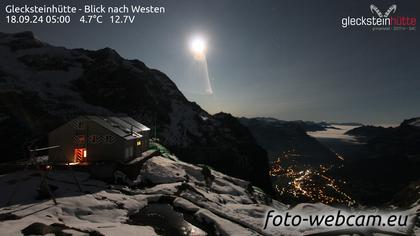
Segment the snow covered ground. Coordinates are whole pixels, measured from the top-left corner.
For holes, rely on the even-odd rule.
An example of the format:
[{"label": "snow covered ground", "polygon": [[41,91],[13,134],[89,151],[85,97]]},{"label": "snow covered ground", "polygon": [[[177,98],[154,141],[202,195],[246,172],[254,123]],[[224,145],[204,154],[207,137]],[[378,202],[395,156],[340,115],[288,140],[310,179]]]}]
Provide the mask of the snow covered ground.
[{"label": "snow covered ground", "polygon": [[[38,190],[41,177],[37,171],[17,172],[0,176],[0,207],[0,235],[41,235],[46,234],[67,235],[160,235],[239,235],[302,235],[321,232],[306,228],[295,230],[284,229],[280,232],[277,228],[269,232],[262,230],[265,214],[270,208],[282,212],[295,209],[303,213],[334,210],[334,208],[321,204],[301,204],[293,208],[271,199],[257,189],[250,187],[248,182],[228,176],[216,171],[182,162],[171,156],[156,156],[145,162],[140,172],[138,179],[130,183],[130,188],[125,185],[111,185],[91,178],[87,173],[75,172],[76,181],[70,171],[62,170],[49,171],[47,181],[57,199],[57,206],[49,197],[41,199]],[[77,181],[81,183],[82,192],[77,185]]]}]

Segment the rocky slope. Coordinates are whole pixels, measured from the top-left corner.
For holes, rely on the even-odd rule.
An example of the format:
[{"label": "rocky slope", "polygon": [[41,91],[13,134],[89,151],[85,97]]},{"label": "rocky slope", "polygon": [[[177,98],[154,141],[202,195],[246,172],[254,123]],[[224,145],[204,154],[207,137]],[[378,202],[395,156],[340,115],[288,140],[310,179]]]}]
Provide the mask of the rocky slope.
[{"label": "rocky slope", "polygon": [[227,114],[210,115],[196,104],[187,100],[172,81],[162,72],[148,68],[145,64],[137,60],[127,60],[119,56],[117,52],[109,48],[93,51],[81,49],[70,49],[52,46],[37,39],[29,31],[15,34],[0,33],[0,103],[0,131],[2,135],[1,149],[3,149],[2,162],[24,156],[26,144],[35,140],[41,145],[46,145],[45,135],[55,127],[80,114],[125,114],[136,119],[157,131],[157,136],[161,142],[176,153],[181,159],[196,163],[207,164],[228,174],[252,181],[256,185],[268,192],[272,190],[268,173],[268,162],[266,153],[255,141],[249,131],[234,118]]},{"label": "rocky slope", "polygon": [[[336,235],[333,228],[314,228],[304,224],[301,228],[262,229],[265,213],[272,209],[282,212],[288,211],[297,212],[302,215],[323,212],[336,215],[337,209],[321,204],[301,204],[292,208],[272,199],[245,181],[225,175],[219,172],[180,161],[174,156],[165,154],[148,159],[139,169],[140,176],[134,181],[129,180],[122,172],[115,172],[115,179],[119,184],[114,182],[109,184],[92,178],[85,172],[75,172],[75,178],[69,170],[51,170],[46,180],[56,197],[57,205],[37,188],[41,180],[39,173],[34,171],[18,172],[0,176],[0,229],[3,235],[42,235],[46,234],[65,235],[165,235],[169,236],[186,235],[194,236],[215,235],[227,236],[232,235],[242,236],[256,235]],[[403,229],[393,229],[382,235],[394,235],[408,233],[408,228]],[[414,207],[409,210],[410,221],[419,207]],[[345,234],[349,234],[353,230],[341,230]],[[369,229],[378,232],[386,232],[382,229]],[[78,188],[77,182],[82,186]]]},{"label": "rocky slope", "polygon": [[[28,235],[50,233],[58,235],[112,235],[255,235],[261,235],[262,217],[268,208],[284,209],[288,206],[271,199],[262,192],[252,187],[249,182],[234,178],[204,167],[200,167],[180,161],[174,156],[165,154],[161,156],[156,156],[146,161],[140,169],[138,178],[132,181],[121,171],[115,171],[115,182],[109,184],[92,178],[85,172],[75,172],[75,179],[69,170],[53,170],[48,173],[47,181],[57,200],[56,206],[46,193],[42,194],[38,189],[41,179],[37,171],[17,172],[1,176],[0,185],[3,190],[0,195],[0,228],[3,234],[12,235]],[[78,188],[77,182],[82,186]]]}]

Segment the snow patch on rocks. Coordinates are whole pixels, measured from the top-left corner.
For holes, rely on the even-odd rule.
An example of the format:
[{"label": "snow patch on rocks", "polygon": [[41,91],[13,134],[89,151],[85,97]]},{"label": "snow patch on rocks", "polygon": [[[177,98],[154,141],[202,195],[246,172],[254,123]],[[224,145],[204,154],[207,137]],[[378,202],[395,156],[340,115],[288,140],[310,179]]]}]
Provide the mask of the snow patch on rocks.
[{"label": "snow patch on rocks", "polygon": [[168,183],[179,182],[185,180],[186,173],[184,169],[178,167],[175,162],[166,158],[158,156],[153,158],[145,163],[143,168],[140,173],[141,177],[146,180],[154,184]]},{"label": "snow patch on rocks", "polygon": [[[53,192],[57,200],[56,206],[50,198],[39,199],[37,191],[41,178],[38,172],[32,171],[10,173],[0,176],[0,207],[0,232],[5,235],[21,235],[22,230],[35,223],[39,223],[49,226],[59,225],[67,227],[62,232],[70,232],[76,235],[83,235],[87,232],[96,233],[100,235],[158,235],[160,229],[174,225],[171,217],[182,217],[174,220],[183,226],[179,230],[191,236],[201,236],[209,233],[222,236],[233,235],[299,235],[328,232],[332,230],[327,228],[314,229],[302,227],[298,229],[289,229],[285,228],[262,230],[266,212],[273,209],[279,212],[299,212],[303,215],[335,212],[337,208],[321,204],[300,204],[292,208],[266,196],[263,192],[250,190],[249,182],[230,177],[214,170],[202,171],[206,168],[186,163],[178,160],[174,157],[169,158],[160,156],[156,156],[146,161],[139,171],[140,175],[138,179],[152,185],[141,185],[136,187],[121,185],[110,185],[101,181],[92,179],[86,172],[74,172],[77,179],[81,184],[81,192],[72,174],[68,171],[51,171],[48,176],[47,183],[55,187]],[[419,228],[414,228],[415,235],[420,233]],[[15,191],[11,202],[7,202]],[[142,217],[132,217],[140,214]]]}]

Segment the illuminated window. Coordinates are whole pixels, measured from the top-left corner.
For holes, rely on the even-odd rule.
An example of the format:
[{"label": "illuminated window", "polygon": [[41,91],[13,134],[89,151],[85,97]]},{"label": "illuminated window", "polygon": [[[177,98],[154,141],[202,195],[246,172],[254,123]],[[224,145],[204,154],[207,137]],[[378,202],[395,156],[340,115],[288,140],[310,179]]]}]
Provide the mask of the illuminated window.
[{"label": "illuminated window", "polygon": [[87,160],[87,152],[86,148],[78,148],[74,149],[74,162],[80,163],[78,162],[86,162]]},{"label": "illuminated window", "polygon": [[137,146],[140,146],[141,144],[141,140],[138,140],[137,142]]}]

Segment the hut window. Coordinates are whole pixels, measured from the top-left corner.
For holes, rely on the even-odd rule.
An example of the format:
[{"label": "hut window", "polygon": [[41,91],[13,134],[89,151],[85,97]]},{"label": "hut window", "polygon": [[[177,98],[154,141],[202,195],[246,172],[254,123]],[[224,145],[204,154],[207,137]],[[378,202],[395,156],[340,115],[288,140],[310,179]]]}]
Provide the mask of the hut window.
[{"label": "hut window", "polygon": [[139,140],[136,142],[137,146],[140,146],[141,144],[141,140]]},{"label": "hut window", "polygon": [[115,143],[116,139],[115,136],[111,135],[105,135],[104,140],[105,138],[105,143],[110,144]]},{"label": "hut window", "polygon": [[100,144],[101,142],[101,137],[97,135],[90,135],[89,138],[89,143],[94,144]]}]

